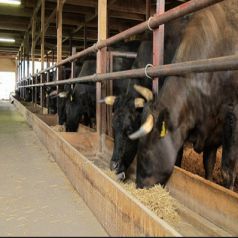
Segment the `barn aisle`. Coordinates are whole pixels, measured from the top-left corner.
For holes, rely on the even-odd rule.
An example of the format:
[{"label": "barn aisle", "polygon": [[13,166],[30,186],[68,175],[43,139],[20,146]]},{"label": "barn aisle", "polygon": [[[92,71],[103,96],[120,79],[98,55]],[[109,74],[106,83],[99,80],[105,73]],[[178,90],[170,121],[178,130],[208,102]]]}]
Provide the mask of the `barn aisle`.
[{"label": "barn aisle", "polygon": [[0,101],[0,236],[84,236],[107,236],[107,234],[67,179],[54,160],[22,117],[9,102]]}]

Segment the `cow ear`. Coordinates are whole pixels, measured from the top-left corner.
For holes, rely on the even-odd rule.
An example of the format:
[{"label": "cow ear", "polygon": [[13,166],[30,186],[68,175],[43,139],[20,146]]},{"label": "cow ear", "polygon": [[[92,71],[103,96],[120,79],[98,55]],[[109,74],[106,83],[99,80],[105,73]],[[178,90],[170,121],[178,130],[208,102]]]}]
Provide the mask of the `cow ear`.
[{"label": "cow ear", "polygon": [[70,100],[71,102],[74,101],[74,98],[72,94],[70,96]]},{"label": "cow ear", "polygon": [[157,127],[159,132],[160,132],[160,138],[162,138],[166,136],[168,131],[168,114],[167,110],[163,110],[162,113],[161,111],[157,120],[156,127]]},{"label": "cow ear", "polygon": [[160,132],[160,137],[162,138],[166,136],[167,132],[167,125],[164,120],[162,123],[162,126]]}]

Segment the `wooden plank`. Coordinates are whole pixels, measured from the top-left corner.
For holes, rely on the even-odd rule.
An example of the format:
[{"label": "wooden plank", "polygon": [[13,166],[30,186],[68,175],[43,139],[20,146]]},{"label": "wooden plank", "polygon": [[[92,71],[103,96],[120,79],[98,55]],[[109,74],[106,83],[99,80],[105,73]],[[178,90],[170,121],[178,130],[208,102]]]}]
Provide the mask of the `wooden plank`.
[{"label": "wooden plank", "polygon": [[14,100],[14,104],[34,130],[42,142],[53,156],[58,164],[89,207],[110,236],[182,236],[164,221],[158,217],[142,204],[134,197],[130,195],[123,188],[104,173],[84,156],[62,137],[60,133],[54,131],[35,115],[29,111],[21,104],[16,100]]},{"label": "wooden plank", "polygon": [[234,192],[196,175],[177,167],[175,167],[172,175],[167,185],[166,185],[171,195],[184,204],[189,208],[207,219],[213,223],[224,229],[229,232],[237,235],[238,233],[238,194]]}]

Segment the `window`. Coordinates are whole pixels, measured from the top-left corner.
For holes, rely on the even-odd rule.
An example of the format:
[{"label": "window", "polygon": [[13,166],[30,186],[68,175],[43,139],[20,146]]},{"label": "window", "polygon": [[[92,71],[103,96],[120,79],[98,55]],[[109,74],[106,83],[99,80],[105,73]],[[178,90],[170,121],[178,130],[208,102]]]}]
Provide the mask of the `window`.
[{"label": "window", "polygon": [[7,99],[9,99],[9,96],[10,92],[14,92],[15,90],[15,72],[0,72],[0,100]]}]

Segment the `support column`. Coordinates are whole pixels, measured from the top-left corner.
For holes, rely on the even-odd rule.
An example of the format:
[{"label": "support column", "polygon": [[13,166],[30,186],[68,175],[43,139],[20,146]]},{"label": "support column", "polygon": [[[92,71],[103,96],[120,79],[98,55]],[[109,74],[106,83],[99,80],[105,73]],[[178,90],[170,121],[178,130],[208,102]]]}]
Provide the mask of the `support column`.
[{"label": "support column", "polygon": [[[26,55],[25,50],[26,52],[25,47],[25,40],[24,38],[23,45],[23,70],[22,83],[23,81],[22,85],[25,86],[25,80],[26,68],[25,65],[26,67],[25,60],[25,53]],[[25,100],[26,96],[26,88],[23,88],[23,97]]]},{"label": "support column", "polygon": [[[31,52],[32,68],[32,75],[36,74],[35,73],[35,41],[36,25],[36,15],[34,14],[32,18],[32,43]],[[32,90],[32,102],[35,103],[37,102],[34,99],[35,92],[37,91],[37,87],[33,87]],[[33,76],[32,81],[33,84],[36,83],[36,78],[34,77]]]},{"label": "support column", "polygon": [[[163,65],[164,63],[164,25],[160,25],[153,33],[153,65]],[[161,14],[164,13],[165,9],[165,0],[157,0],[156,8],[156,12],[157,14]],[[159,78],[154,78],[153,81],[153,92],[157,95],[158,95],[159,85]]]},{"label": "support column", "polygon": [[[72,61],[71,64],[71,78],[73,78],[77,76],[76,73],[75,65],[76,65],[75,61]],[[72,55],[76,54],[76,47],[72,47],[72,51],[71,49]]]},{"label": "support column", "polygon": [[[20,47],[19,56],[19,85],[22,86],[22,47]],[[22,88],[20,88],[20,97],[22,100]]]},{"label": "support column", "polygon": [[[45,0],[41,0],[41,70],[44,70],[44,49],[45,43],[44,45],[45,37]],[[41,107],[43,107],[45,102],[45,95],[43,87],[40,87],[40,103]],[[40,77],[40,83],[43,83],[45,80],[45,74],[41,74]]]},{"label": "support column", "polygon": [[[57,0],[57,9],[56,13],[57,23],[57,64],[61,62],[62,58],[62,19],[63,1],[61,0]],[[62,67],[60,66],[56,68],[56,80],[62,80]],[[57,90],[62,92],[63,86],[57,86]],[[53,50],[53,54],[54,56],[54,52]]]},{"label": "support column", "polygon": [[[98,103],[99,99],[104,98],[106,95],[106,86],[105,82],[97,82],[96,85],[96,123],[97,131],[98,135],[103,136],[101,135],[105,134],[106,128],[106,105],[104,104],[100,104]],[[98,0],[98,41],[103,40],[107,38],[107,0]],[[97,56],[97,73],[105,73],[106,71],[106,60],[107,56],[106,54],[107,50],[106,47],[98,51]],[[101,136],[99,151],[103,150],[102,149],[102,142],[103,138]]]},{"label": "support column", "polygon": [[[29,78],[30,74],[30,62],[29,51],[30,53],[29,46],[30,42],[29,41],[29,32],[27,32],[26,35],[26,47],[27,61],[27,78]],[[29,79],[27,81],[27,85],[28,85],[30,84]]]},{"label": "support column", "polygon": [[[62,58],[62,19],[63,1],[61,0],[57,0],[57,32],[57,64],[61,62]],[[57,80],[61,80],[62,78],[61,67],[58,67],[57,70]]]},{"label": "support column", "polygon": [[88,48],[87,47],[87,24],[85,21],[84,30],[84,49]]}]

